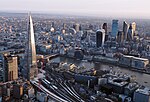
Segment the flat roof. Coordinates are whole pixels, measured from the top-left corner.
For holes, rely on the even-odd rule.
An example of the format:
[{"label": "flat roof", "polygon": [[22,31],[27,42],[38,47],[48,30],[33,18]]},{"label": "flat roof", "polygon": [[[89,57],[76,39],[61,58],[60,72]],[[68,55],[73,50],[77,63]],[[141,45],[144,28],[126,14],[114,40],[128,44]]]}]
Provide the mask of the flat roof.
[{"label": "flat roof", "polygon": [[145,95],[149,95],[150,97],[150,88],[143,86],[136,90],[136,93],[140,93]]},{"label": "flat roof", "polygon": [[108,83],[113,84],[118,86],[122,86],[121,87],[129,83],[125,81],[119,82],[117,82],[113,81],[118,79],[119,78],[114,78],[110,80],[108,80]]},{"label": "flat roof", "polygon": [[139,60],[147,61],[148,59],[145,58],[133,57],[136,61],[136,59]]},{"label": "flat roof", "polygon": [[137,57],[126,55],[122,55],[125,57],[127,57],[132,58],[136,60],[140,60],[147,61],[149,59]]}]

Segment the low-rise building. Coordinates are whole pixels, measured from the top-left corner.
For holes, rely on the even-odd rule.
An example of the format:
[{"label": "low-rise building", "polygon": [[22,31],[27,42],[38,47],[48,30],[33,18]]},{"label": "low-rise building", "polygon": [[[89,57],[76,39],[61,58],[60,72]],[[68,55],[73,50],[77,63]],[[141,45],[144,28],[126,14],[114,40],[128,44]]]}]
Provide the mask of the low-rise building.
[{"label": "low-rise building", "polygon": [[144,58],[133,57],[132,60],[131,66],[134,68],[140,69],[145,68],[147,68],[145,67],[149,64],[149,60]]},{"label": "low-rise building", "polygon": [[120,59],[119,60],[119,64],[124,65],[128,67],[132,66],[131,65],[132,60],[132,56],[122,55]]},{"label": "low-rise building", "polygon": [[23,93],[23,86],[16,84],[14,85],[13,86],[13,97],[17,99],[20,99],[22,97]]},{"label": "low-rise building", "polygon": [[108,81],[108,85],[109,85],[113,88],[113,92],[121,94],[123,94],[124,90],[124,87],[128,85],[128,82],[121,79],[115,78],[113,79],[109,79]]},{"label": "low-rise building", "polygon": [[146,87],[142,86],[143,87],[138,88],[134,93],[133,101],[136,102],[150,102],[150,89]]},{"label": "low-rise building", "polygon": [[122,55],[120,59],[119,60],[119,64],[123,65],[127,67],[137,68],[138,69],[142,69],[147,68],[145,67],[149,64],[149,60],[145,58],[141,58],[132,56]]},{"label": "low-rise building", "polygon": [[130,84],[128,85],[124,88],[124,94],[131,97],[133,96],[135,90],[139,88],[139,87],[138,83],[134,83],[136,82],[132,83],[128,83]]}]

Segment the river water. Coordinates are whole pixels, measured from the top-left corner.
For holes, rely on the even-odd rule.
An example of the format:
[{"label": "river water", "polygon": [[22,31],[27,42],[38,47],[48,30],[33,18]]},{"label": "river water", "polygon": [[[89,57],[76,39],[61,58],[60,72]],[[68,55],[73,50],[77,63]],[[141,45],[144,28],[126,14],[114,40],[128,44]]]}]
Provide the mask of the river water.
[{"label": "river water", "polygon": [[150,87],[150,75],[146,74],[133,71],[129,70],[129,69],[116,66],[112,65],[99,62],[88,62],[74,59],[62,57],[58,57],[53,59],[50,61],[58,62],[62,62],[66,63],[65,62],[69,64],[72,63],[76,65],[77,66],[84,66],[89,69],[92,68],[105,70],[109,70],[111,65],[111,67],[112,67],[114,71],[120,71],[125,74],[125,73],[133,76],[136,76],[136,81],[140,84],[145,86]]}]

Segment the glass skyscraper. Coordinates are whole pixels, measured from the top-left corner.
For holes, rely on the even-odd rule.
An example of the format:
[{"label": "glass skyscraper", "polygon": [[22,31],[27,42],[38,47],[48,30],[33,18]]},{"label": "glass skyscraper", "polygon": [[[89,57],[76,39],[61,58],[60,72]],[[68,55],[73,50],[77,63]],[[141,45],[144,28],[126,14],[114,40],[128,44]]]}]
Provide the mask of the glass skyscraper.
[{"label": "glass skyscraper", "polygon": [[105,23],[102,25],[102,29],[106,30],[105,31],[105,41],[109,40],[108,39],[108,35],[109,36],[107,32],[107,23]]},{"label": "glass skyscraper", "polygon": [[27,64],[26,62],[27,72],[27,79],[29,80],[33,78],[37,75],[38,71],[37,66],[36,54],[35,43],[34,31],[33,26],[32,18],[33,17],[29,16],[28,25],[28,38],[26,48],[26,60]]},{"label": "glass skyscraper", "polygon": [[113,20],[112,23],[112,29],[111,36],[115,38],[118,32],[118,20]]},{"label": "glass skyscraper", "polygon": [[134,22],[133,21],[132,26],[133,32],[137,31],[136,30],[136,23]]},{"label": "glass skyscraper", "polygon": [[123,24],[123,37],[125,42],[127,38],[127,35],[129,27],[127,23],[127,22],[124,21]]},{"label": "glass skyscraper", "polygon": [[99,47],[103,47],[104,46],[105,36],[105,30],[103,29],[99,30],[97,30],[96,35],[96,45],[99,49]]},{"label": "glass skyscraper", "polygon": [[127,41],[132,41],[133,40],[134,32],[132,28],[132,24],[130,24],[127,35]]}]

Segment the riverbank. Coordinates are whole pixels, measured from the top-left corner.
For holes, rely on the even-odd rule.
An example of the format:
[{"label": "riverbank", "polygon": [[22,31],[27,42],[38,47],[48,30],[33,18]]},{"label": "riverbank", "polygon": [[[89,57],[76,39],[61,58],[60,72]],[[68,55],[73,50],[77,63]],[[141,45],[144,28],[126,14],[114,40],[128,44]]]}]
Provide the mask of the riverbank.
[{"label": "riverbank", "polygon": [[[99,57],[95,58],[97,57],[92,57],[92,60],[86,60],[89,62],[101,62],[105,64],[114,65],[116,66],[125,68],[129,70],[134,71],[141,73],[147,74],[150,75],[150,72],[145,70],[146,69],[139,69],[124,65],[120,64],[118,59],[111,58],[100,56],[102,57]],[[66,55],[60,55],[60,57],[64,57],[74,59],[81,60],[83,59],[78,59],[74,57]]]},{"label": "riverbank", "polygon": [[[129,68],[122,67],[115,65],[107,63],[99,62],[100,61],[94,62],[96,61],[90,61],[78,60],[74,58],[67,57],[63,57],[59,56],[59,57],[54,58],[50,60],[51,62],[66,63],[71,64],[75,64],[75,65],[80,67],[84,66],[85,68],[90,69],[95,68],[97,70],[114,70],[112,71],[123,73],[129,75],[134,76],[136,81],[141,85],[143,85],[149,87],[150,87],[150,74],[145,74],[137,71],[129,70]],[[146,82],[148,83],[145,83]]]}]

